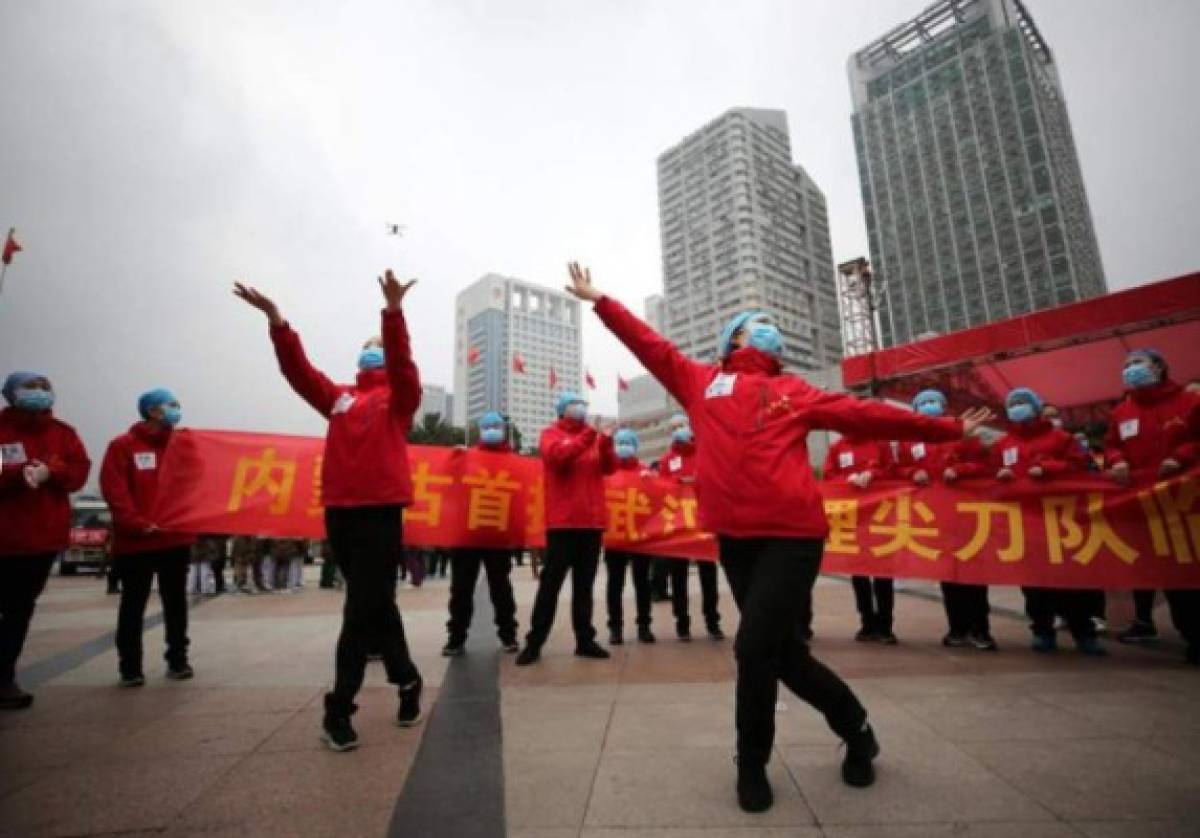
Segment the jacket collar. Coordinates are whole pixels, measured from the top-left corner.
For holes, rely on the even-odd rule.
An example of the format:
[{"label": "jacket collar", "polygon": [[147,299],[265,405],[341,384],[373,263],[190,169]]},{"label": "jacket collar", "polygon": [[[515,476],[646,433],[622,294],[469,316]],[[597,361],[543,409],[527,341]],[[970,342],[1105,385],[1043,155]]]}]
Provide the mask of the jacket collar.
[{"label": "jacket collar", "polygon": [[753,347],[742,347],[731,353],[722,363],[722,370],[726,372],[756,373],[767,375],[778,375],[782,370],[782,365],[775,357]]},{"label": "jacket collar", "polygon": [[1036,437],[1048,432],[1055,430],[1055,427],[1050,421],[1043,418],[1039,418],[1028,422],[1009,422],[1009,432],[1013,435],[1025,439]]},{"label": "jacket collar", "polygon": [[356,380],[356,389],[360,391],[367,391],[382,387],[387,386],[388,382],[386,370],[380,367],[379,369],[371,369],[361,370],[357,373]]},{"label": "jacket collar", "polygon": [[581,433],[588,426],[585,421],[579,420],[569,419],[565,417],[561,417],[555,421],[555,426],[566,433],[575,434]]},{"label": "jacket collar", "polygon": [[7,407],[0,411],[0,418],[20,428],[30,430],[39,430],[51,424],[54,420],[52,411],[32,411],[11,407]]},{"label": "jacket collar", "polygon": [[673,441],[670,448],[670,453],[676,455],[689,456],[695,454],[696,447],[694,442],[677,442]]},{"label": "jacket collar", "polygon": [[158,423],[149,420],[145,420],[136,423],[130,427],[130,433],[149,444],[157,446],[165,444],[173,432],[172,428],[162,426]]},{"label": "jacket collar", "polygon": [[1171,379],[1165,379],[1151,386],[1139,388],[1132,388],[1126,391],[1131,400],[1140,405],[1151,405],[1168,399],[1178,394],[1183,388]]}]

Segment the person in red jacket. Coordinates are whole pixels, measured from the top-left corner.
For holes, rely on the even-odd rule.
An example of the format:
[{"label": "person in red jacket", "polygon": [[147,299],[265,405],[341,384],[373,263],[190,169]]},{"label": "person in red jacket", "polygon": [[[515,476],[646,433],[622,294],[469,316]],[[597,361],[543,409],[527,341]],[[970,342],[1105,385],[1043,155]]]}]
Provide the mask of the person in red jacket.
[{"label": "person in red jacket", "polygon": [[[1189,392],[1170,379],[1167,361],[1154,349],[1141,349],[1128,353],[1121,375],[1126,389],[1124,400],[1113,409],[1105,442],[1106,463],[1110,476],[1121,485],[1149,485],[1158,480],[1171,477],[1200,461],[1200,394]],[[1200,664],[1200,590],[1181,590],[1165,591],[1174,624],[1187,644],[1187,661]],[[1117,638],[1126,643],[1144,642],[1158,637],[1153,618],[1154,590],[1134,591],[1135,619]]]},{"label": "person in red jacket", "polygon": [[189,680],[194,674],[188,660],[188,608],[186,582],[194,535],[161,530],[153,518],[163,457],[182,415],[176,395],[163,387],[144,392],[136,405],[141,418],[128,432],[111,440],[101,466],[100,487],[112,514],[114,567],[122,583],[115,641],[119,659],[120,686],[137,687],[144,685],[142,636],[145,610],[156,575],[165,628],[167,677],[174,680]]},{"label": "person in red jacket", "polygon": [[987,410],[969,411],[962,421],[935,418],[814,388],[800,377],[782,373],[783,346],[780,331],[761,313],[745,312],[730,321],[717,341],[717,365],[693,361],[616,301],[595,289],[589,272],[572,263],[569,293],[592,303],[602,322],[629,348],[687,412],[698,441],[696,480],[700,526],[717,535],[720,560],[742,616],[736,640],[737,792],[743,810],[764,812],[774,801],[765,770],[773,745],[778,682],[818,709],[848,748],[841,768],[844,782],[858,787],[872,784],[879,746],[861,702],[837,675],[812,657],[799,623],[809,603],[829,528],[819,488],[808,462],[806,439],[812,429],[829,429],[860,437],[947,440],[958,438],[991,416]]},{"label": "person in red jacket", "polygon": [[[653,467],[662,475],[683,483],[695,483],[695,440],[685,414],[677,413],[670,418],[668,427],[671,433],[671,444],[666,455],[653,463]],[[671,569],[675,560],[662,557],[657,557],[652,560],[650,573],[651,583],[651,597],[653,602],[674,601],[670,587]]]},{"label": "person in red jacket", "polygon": [[56,555],[68,547],[70,527],[70,493],[83,487],[91,465],[83,445],[74,429],[53,415],[54,391],[48,379],[37,372],[17,371],[6,377],[2,392],[8,406],[0,411],[0,710],[16,710],[30,707],[35,699],[16,684],[16,668],[39,596],[44,589]]},{"label": "person in red jacket", "polygon": [[[844,481],[860,490],[866,490],[874,481],[891,476],[895,464],[890,443],[848,435],[838,440],[829,449],[823,471],[826,480]],[[854,639],[860,642],[877,641],[886,645],[895,645],[898,641],[893,631],[894,613],[894,583],[893,578],[853,575],[852,585],[861,625]]]},{"label": "person in red jacket", "polygon": [[402,556],[402,509],[412,503],[413,494],[406,440],[422,396],[419,374],[413,358],[401,302],[416,280],[401,284],[389,269],[378,281],[386,304],[381,314],[381,338],[368,339],[360,353],[355,384],[336,384],[310,364],[298,337],[271,300],[253,288],[235,284],[235,295],[266,314],[280,370],[297,394],[329,421],[322,467],[322,489],[327,536],[345,583],[346,598],[336,651],[334,687],[324,698],[323,740],[335,752],[357,748],[358,738],[350,720],[357,708],[353,701],[362,686],[369,652],[381,652],[388,680],[399,688],[398,725],[405,727],[419,723],[422,679],[411,657],[395,596],[399,562]]},{"label": "person in red jacket", "polygon": [[[650,571],[653,556],[634,552],[613,550],[606,548],[604,554],[607,577],[606,593],[610,645],[623,645],[623,596],[627,566],[632,577],[635,596],[637,635],[639,642],[652,643],[657,641],[651,630],[652,620]],[[621,428],[614,436],[614,453],[617,462],[615,470],[630,472],[641,475],[650,473],[638,458],[639,440],[636,432],[628,428]]]},{"label": "person in red jacket", "polygon": [[[701,593],[701,605],[709,638],[718,641],[726,639],[720,623],[717,564],[709,560],[673,558],[661,560],[666,564],[670,578],[671,598],[678,640],[691,641],[689,592],[688,588],[690,565],[696,565]],[[682,483],[695,483],[696,440],[683,414],[672,417],[672,445],[660,463],[659,472]]]},{"label": "person in red jacket", "polygon": [[[498,637],[502,648],[509,653],[518,652],[516,608],[511,578],[513,549],[458,548],[450,552],[451,578],[449,608],[450,618],[447,624],[448,639],[442,650],[442,656],[453,657],[462,655],[472,619],[474,594],[481,566],[486,574]],[[491,455],[510,455],[513,450],[509,442],[509,427],[506,418],[497,411],[488,411],[479,420],[479,441],[476,450]]]},{"label": "person in red jacket", "polygon": [[[992,448],[991,457],[996,479],[1006,483],[1019,479],[1028,479],[1041,482],[1068,475],[1087,473],[1086,457],[1072,434],[1055,426],[1042,416],[1043,403],[1039,395],[1029,388],[1019,387],[1009,393],[1005,401],[1009,430]],[[1027,586],[1022,588],[1033,637],[1031,648],[1038,652],[1051,652],[1057,648],[1054,621],[1056,614],[1064,618],[1080,652],[1087,655],[1100,656],[1107,654],[1097,639],[1095,626],[1091,618],[1092,591]]]},{"label": "person in red jacket", "polygon": [[[962,478],[981,477],[988,473],[988,455],[978,438],[972,437],[945,443],[904,442],[897,445],[895,476],[919,487],[928,486],[940,479],[949,485]],[[949,629],[942,642],[946,647],[964,647],[970,645],[984,651],[996,651],[998,647],[990,633],[988,586],[945,581],[940,583]],[[913,401],[913,410],[923,415],[937,417],[944,416],[948,404],[946,396],[940,390],[928,389],[918,393]]]},{"label": "person in red jacket", "polygon": [[553,624],[558,596],[568,571],[572,573],[572,620],[576,641],[576,656],[597,659],[609,658],[609,653],[596,642],[593,621],[593,588],[607,516],[603,478],[617,469],[612,436],[586,424],[587,403],[575,393],[563,392],[556,403],[557,421],[543,430],[539,442],[545,478],[546,557],[540,576],[525,647],[516,660],[517,665],[528,665],[537,661]]}]

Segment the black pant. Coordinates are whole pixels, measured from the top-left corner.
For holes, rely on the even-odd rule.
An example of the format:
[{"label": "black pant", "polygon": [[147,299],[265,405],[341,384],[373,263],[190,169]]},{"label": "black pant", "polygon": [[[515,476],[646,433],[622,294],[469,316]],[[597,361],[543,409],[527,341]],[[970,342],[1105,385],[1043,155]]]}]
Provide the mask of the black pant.
[{"label": "black pant", "polygon": [[766,764],[773,746],[778,681],[823,714],[832,730],[844,739],[861,729],[867,712],[847,685],[834,672],[812,657],[803,633],[803,616],[811,610],[810,602],[823,551],[823,541],[813,539],[719,537],[720,560],[742,616],[735,643],[737,663],[736,710],[738,761]]},{"label": "black pant", "polygon": [[636,603],[636,623],[639,628],[649,628],[651,624],[651,593],[650,568],[653,560],[650,556],[626,552],[605,550],[605,561],[607,572],[607,593],[608,627],[619,634],[623,628],[623,595],[625,583],[626,567],[630,565]]},{"label": "black pant", "polygon": [[342,626],[336,649],[336,678],[330,701],[338,710],[348,712],[363,682],[369,652],[374,647],[381,652],[389,683],[406,686],[419,679],[420,675],[410,656],[401,616],[395,600],[398,568],[402,553],[402,507],[395,505],[354,507],[327,507],[325,513],[326,528],[332,552],[345,581],[345,597]]},{"label": "black pant", "polygon": [[1133,598],[1135,610],[1135,615],[1134,620],[1137,622],[1150,625],[1154,624],[1153,612],[1155,599],[1157,591],[1152,589],[1150,590],[1137,590],[1133,591]]},{"label": "black pant", "polygon": [[893,579],[885,577],[852,576],[852,583],[856,604],[863,630],[874,632],[891,632],[893,625],[894,591]]},{"label": "black pant", "polygon": [[166,661],[172,668],[186,665],[188,658],[188,608],[186,584],[191,551],[189,547],[175,547],[165,549],[119,555],[114,559],[122,586],[116,635],[120,674],[124,677],[140,676],[143,671],[143,638],[144,616],[153,580],[157,576],[166,637]]},{"label": "black pant", "polygon": [[[670,570],[672,593],[673,612],[678,630],[690,630],[688,579],[690,560],[676,559],[671,561]],[[719,627],[720,617],[718,609],[717,566],[714,562],[696,561],[702,597],[702,609],[707,627],[711,630]]]},{"label": "black pant", "polygon": [[1173,623],[1183,639],[1189,646],[1195,648],[1200,647],[1200,589],[1173,589],[1164,592],[1170,611]]},{"label": "black pant", "polygon": [[220,594],[225,593],[227,588],[226,581],[225,572],[227,560],[224,556],[211,562],[211,566],[214,578],[215,586],[215,593]]},{"label": "black pant", "polygon": [[950,634],[957,637],[990,635],[988,589],[987,585],[966,584],[950,582],[941,582],[943,602],[948,622]]},{"label": "black pant", "polygon": [[1056,589],[1037,587],[1022,587],[1027,615],[1031,622],[1031,631],[1037,637],[1054,637],[1054,616],[1062,616],[1076,641],[1096,638],[1096,630],[1091,618],[1095,595],[1090,590]]},{"label": "black pant", "polygon": [[675,560],[660,558],[652,559],[650,574],[652,599],[656,601],[666,601],[669,597],[669,588],[670,568]]},{"label": "black pant", "polygon": [[55,553],[12,556],[0,556],[0,688],[14,683],[16,663],[21,654],[38,598],[44,589],[55,558]]},{"label": "black pant", "polygon": [[515,642],[517,634],[516,606],[510,576],[512,565],[512,550],[462,549],[450,553],[451,577],[449,607],[450,617],[447,626],[449,640],[459,645],[466,640],[474,611],[474,593],[481,566],[485,569],[499,639],[504,643]]},{"label": "black pant", "polygon": [[588,529],[552,529],[547,531],[547,545],[531,618],[531,626],[526,643],[535,648],[541,648],[548,636],[554,621],[558,597],[569,569],[572,576],[572,621],[578,647],[594,642],[596,632],[593,625],[593,587],[599,560],[602,530]]}]

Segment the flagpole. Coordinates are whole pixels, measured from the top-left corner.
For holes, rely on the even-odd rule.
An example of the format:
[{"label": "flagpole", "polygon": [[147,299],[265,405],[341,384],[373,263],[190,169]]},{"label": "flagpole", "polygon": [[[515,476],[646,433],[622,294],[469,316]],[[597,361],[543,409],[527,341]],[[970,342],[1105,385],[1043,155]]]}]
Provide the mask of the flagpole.
[{"label": "flagpole", "polygon": [[2,294],[4,286],[5,277],[7,272],[8,267],[8,263],[0,264],[0,294]]}]

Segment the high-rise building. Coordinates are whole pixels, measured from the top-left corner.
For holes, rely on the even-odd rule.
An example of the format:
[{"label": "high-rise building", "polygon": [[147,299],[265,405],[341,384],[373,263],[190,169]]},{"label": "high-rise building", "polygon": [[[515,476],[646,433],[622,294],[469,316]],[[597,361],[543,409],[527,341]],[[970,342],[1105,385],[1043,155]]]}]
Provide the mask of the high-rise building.
[{"label": "high-rise building", "polygon": [[[465,428],[490,409],[506,413],[521,432],[524,447],[534,446],[542,429],[555,419],[554,404],[560,390],[582,391],[582,349],[579,302],[566,294],[514,278],[489,273],[456,295],[454,424]],[[550,387],[552,369],[557,383]]]},{"label": "high-rise building", "polygon": [[785,337],[785,366],[799,371],[827,367],[841,358],[841,340],[827,210],[824,196],[802,168],[792,162],[786,115],[782,111],[741,108],[726,112],[662,154],[657,160],[661,243],[665,294],[665,332],[687,355],[704,360],[715,360],[717,334],[734,314],[754,307],[768,312]]},{"label": "high-rise building", "polygon": [[644,300],[644,305],[646,322],[655,330],[661,333],[665,330],[665,299],[660,293],[646,297]]},{"label": "high-rise building", "polygon": [[877,282],[881,343],[890,346],[1104,293],[1105,279],[1061,85],[1052,53],[1020,0],[941,0],[850,57],[849,73],[854,109],[852,120],[871,257]]},{"label": "high-rise building", "polygon": [[426,382],[422,382],[422,399],[417,412],[416,421],[421,424],[428,416],[437,415],[442,423],[450,423],[452,419],[449,410],[450,395],[444,386]]}]

